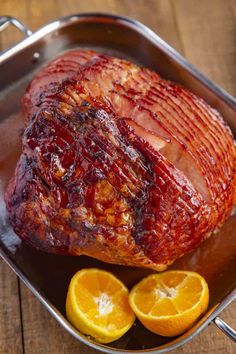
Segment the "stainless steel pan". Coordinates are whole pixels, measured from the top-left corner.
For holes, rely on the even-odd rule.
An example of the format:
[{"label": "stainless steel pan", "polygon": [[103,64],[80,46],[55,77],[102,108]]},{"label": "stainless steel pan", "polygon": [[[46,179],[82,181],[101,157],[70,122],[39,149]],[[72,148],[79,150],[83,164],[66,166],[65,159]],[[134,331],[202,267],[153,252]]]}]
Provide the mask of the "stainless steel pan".
[{"label": "stainless steel pan", "polygon": [[171,268],[194,270],[199,272],[207,279],[210,290],[210,301],[208,313],[186,333],[176,338],[166,338],[155,335],[146,330],[138,323],[121,339],[107,346],[99,345],[89,338],[84,336],[71,326],[65,316],[65,297],[70,278],[80,268],[93,266],[110,270],[130,287],[150,271],[146,270],[109,265],[87,257],[66,257],[52,255],[37,251],[22,243],[12,230],[8,222],[3,197],[4,190],[14,170],[21,149],[20,132],[23,127],[20,111],[20,99],[29,80],[40,67],[60,53],[76,47],[91,48],[125,58],[156,70],[164,77],[183,84],[202,97],[222,113],[234,133],[236,133],[236,100],[201,74],[173,49],[149,29],[140,23],[124,17],[101,14],[82,14],[62,18],[49,24],[32,34],[22,23],[11,17],[0,17],[0,30],[10,24],[15,25],[28,37],[0,55],[0,171],[0,255],[64,328],[78,340],[105,353],[161,353],[169,351],[187,342],[209,324],[213,322],[232,339],[236,341],[236,332],[217,316],[232,301],[236,298],[236,216],[231,216],[219,233],[206,241],[196,250],[176,262]]}]

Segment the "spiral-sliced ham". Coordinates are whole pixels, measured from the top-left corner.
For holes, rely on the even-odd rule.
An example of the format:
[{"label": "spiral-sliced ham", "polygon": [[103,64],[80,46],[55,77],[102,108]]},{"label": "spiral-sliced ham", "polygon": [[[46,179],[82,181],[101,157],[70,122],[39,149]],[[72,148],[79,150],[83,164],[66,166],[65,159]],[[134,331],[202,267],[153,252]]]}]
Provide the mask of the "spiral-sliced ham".
[{"label": "spiral-sliced ham", "polygon": [[161,270],[181,256],[196,247],[223,224],[233,207],[235,188],[235,148],[232,134],[220,114],[201,99],[182,87],[163,79],[156,73],[120,59],[89,51],[78,50],[67,53],[53,61],[39,72],[29,85],[23,100],[23,109],[27,124],[23,139],[23,151],[15,173],[6,193],[6,200],[10,220],[17,234],[36,248],[55,253],[78,255],[85,254],[111,263],[145,267]]}]

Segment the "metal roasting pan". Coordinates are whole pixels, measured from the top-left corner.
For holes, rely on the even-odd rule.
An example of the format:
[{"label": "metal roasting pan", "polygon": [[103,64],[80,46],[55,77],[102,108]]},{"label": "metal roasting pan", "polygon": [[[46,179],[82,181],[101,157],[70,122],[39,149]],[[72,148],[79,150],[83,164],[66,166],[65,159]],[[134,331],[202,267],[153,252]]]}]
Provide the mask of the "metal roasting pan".
[{"label": "metal roasting pan", "polygon": [[65,300],[69,281],[74,273],[83,267],[97,267],[111,271],[117,276],[130,288],[145,275],[150,274],[150,270],[109,265],[84,256],[78,257],[57,256],[37,251],[29,247],[15,235],[8,222],[3,196],[7,184],[14,171],[21,148],[20,134],[23,128],[23,124],[20,112],[20,99],[28,82],[40,67],[64,51],[77,47],[91,48],[131,60],[141,65],[156,70],[164,77],[180,83],[189,88],[221,112],[235,134],[236,132],[236,100],[222,89],[210,81],[189,64],[185,59],[148,28],[136,21],[118,16],[103,14],[80,14],[62,18],[47,25],[32,34],[21,22],[11,17],[0,17],[0,30],[11,24],[19,28],[27,37],[15,46],[0,54],[0,217],[0,255],[61,325],[67,331],[78,340],[105,353],[163,353],[176,348],[190,340],[209,324],[213,322],[232,339],[236,342],[236,332],[217,316],[236,296],[236,216],[231,216],[218,234],[213,235],[194,251],[174,263],[171,269],[185,269],[197,271],[205,277],[209,285],[210,293],[210,300],[208,312],[187,332],[177,338],[166,338],[155,335],[148,331],[137,321],[130,331],[119,340],[106,346],[97,343],[77,331],[67,320],[65,314]]}]

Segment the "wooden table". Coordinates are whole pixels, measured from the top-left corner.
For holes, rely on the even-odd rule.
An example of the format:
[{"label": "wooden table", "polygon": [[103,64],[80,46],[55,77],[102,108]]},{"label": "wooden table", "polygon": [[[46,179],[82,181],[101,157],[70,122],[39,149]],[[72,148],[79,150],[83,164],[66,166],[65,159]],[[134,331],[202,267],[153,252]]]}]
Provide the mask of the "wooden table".
[{"label": "wooden table", "polygon": [[[0,0],[0,15],[12,15],[24,22],[30,29],[35,30],[46,23],[64,15],[89,11],[101,11],[115,13],[132,17],[142,22],[150,27],[186,57],[192,63],[203,72],[233,95],[236,95],[236,0],[112,0],[49,0],[45,1],[31,0]],[[47,312],[39,302],[4,263],[0,260],[0,354],[55,354],[94,354],[98,352],[86,347],[67,334]],[[236,346],[219,331],[214,325],[211,325],[189,343],[174,352],[177,353],[186,353],[231,354],[236,353]],[[14,29],[8,29],[0,38],[0,50],[13,44],[20,39],[20,34]],[[236,329],[236,303],[229,306],[220,316]]]}]

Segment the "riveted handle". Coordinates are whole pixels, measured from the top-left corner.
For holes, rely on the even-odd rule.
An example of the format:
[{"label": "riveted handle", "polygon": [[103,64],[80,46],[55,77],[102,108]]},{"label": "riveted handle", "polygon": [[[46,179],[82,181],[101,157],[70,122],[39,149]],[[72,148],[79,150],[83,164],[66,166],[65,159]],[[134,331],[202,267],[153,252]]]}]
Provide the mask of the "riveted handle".
[{"label": "riveted handle", "polygon": [[213,321],[218,328],[226,334],[229,338],[235,342],[236,342],[236,331],[230,327],[227,323],[220,318],[218,317],[216,317]]},{"label": "riveted handle", "polygon": [[10,25],[12,25],[19,29],[20,31],[24,33],[26,37],[32,35],[32,32],[20,21],[13,17],[9,16],[0,16],[0,32],[2,31]]}]

